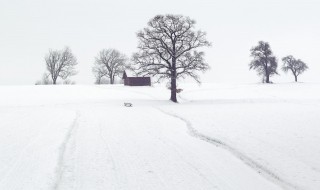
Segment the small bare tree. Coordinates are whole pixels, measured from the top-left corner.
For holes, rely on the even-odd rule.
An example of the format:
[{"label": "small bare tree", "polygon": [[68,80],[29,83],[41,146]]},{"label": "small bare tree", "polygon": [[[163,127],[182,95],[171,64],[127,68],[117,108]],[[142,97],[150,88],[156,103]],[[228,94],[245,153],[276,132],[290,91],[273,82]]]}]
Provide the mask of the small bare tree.
[{"label": "small bare tree", "polygon": [[96,81],[95,79],[95,84],[103,84],[103,77],[105,77],[106,73],[107,72],[103,69],[105,68],[100,65],[95,64],[92,69],[92,71],[94,74]]},{"label": "small bare tree", "polygon": [[251,56],[254,58],[249,65],[250,70],[253,69],[257,70],[259,76],[261,74],[266,83],[270,83],[270,76],[277,74],[277,67],[278,65],[276,57],[273,55],[272,51],[268,42],[259,41],[258,45],[252,48],[251,51]]},{"label": "small bare tree", "polygon": [[47,54],[45,58],[47,70],[49,71],[49,74],[52,79],[53,84],[55,85],[57,80],[59,77],[65,80],[65,79],[76,74],[75,67],[78,63],[75,57],[72,53],[70,48],[66,47],[65,49],[61,50],[51,50],[50,49],[49,54]]},{"label": "small bare tree", "polygon": [[110,84],[114,84],[115,78],[116,76],[120,76],[125,69],[126,67],[126,63],[127,59],[125,55],[114,49],[104,49],[102,50],[101,50],[97,57],[96,56],[94,66],[92,70],[95,75],[97,81],[100,81],[103,76],[107,76],[110,80]]},{"label": "small bare tree", "polygon": [[69,80],[71,79],[67,79],[63,81],[63,84],[66,85],[74,85],[77,83],[74,81]]},{"label": "small bare tree", "polygon": [[295,78],[295,82],[299,81],[298,80],[298,76],[308,69],[308,65],[299,59],[298,60],[296,59],[291,55],[290,55],[283,58],[282,59],[283,63],[282,70],[286,73],[290,70],[294,76]]},{"label": "small bare tree", "polygon": [[133,54],[133,62],[137,75],[147,76],[145,75],[158,76],[158,82],[162,79],[170,79],[170,84],[171,94],[170,101],[177,102],[176,94],[177,92],[177,79],[187,77],[191,77],[200,83],[199,75],[197,73],[198,70],[203,72],[209,69],[209,65],[204,61],[204,52],[195,50],[202,47],[210,46],[210,43],[206,39],[206,33],[200,31],[194,31],[195,24],[196,22],[188,17],[185,17],[181,15],[157,15],[148,22],[148,27],[139,32],[137,35],[139,42],[138,48],[140,52]]},{"label": "small bare tree", "polygon": [[52,83],[49,78],[49,74],[48,73],[44,73],[42,77],[42,83],[43,85],[47,85],[52,84]]},{"label": "small bare tree", "polygon": [[48,85],[52,84],[52,83],[49,78],[49,74],[45,73],[43,73],[42,78],[41,80],[36,81],[36,83],[34,84],[39,85]]}]

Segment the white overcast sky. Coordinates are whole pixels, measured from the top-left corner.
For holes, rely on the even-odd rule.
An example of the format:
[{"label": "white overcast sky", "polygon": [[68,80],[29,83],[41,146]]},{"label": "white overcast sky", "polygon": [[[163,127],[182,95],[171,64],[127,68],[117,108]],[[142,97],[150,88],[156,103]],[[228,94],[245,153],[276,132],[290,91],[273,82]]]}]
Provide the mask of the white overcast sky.
[{"label": "white overcast sky", "polygon": [[[70,47],[80,63],[76,66],[79,74],[71,79],[80,84],[92,84],[94,80],[91,70],[95,57],[102,48],[116,48],[130,57],[136,50],[137,43],[136,32],[147,26],[147,22],[154,16],[158,14],[181,14],[197,20],[196,28],[207,32],[207,39],[213,43],[211,48],[206,49],[206,60],[212,69],[202,76],[202,82],[209,82],[255,83],[260,81],[255,72],[247,70],[250,59],[250,48],[255,45],[261,40],[269,42],[274,53],[278,58],[281,66],[280,58],[290,54],[305,61],[311,69],[299,78],[306,82],[320,82],[320,63],[319,59],[320,51],[320,0],[241,0],[237,1],[223,0],[134,0],[130,1],[118,0],[111,1],[104,0],[0,0],[0,84],[26,85],[35,83],[45,71],[44,55],[51,49],[60,49],[66,46]],[[281,76],[272,78],[273,82],[291,82],[294,78],[290,75],[286,76],[279,69]]]}]

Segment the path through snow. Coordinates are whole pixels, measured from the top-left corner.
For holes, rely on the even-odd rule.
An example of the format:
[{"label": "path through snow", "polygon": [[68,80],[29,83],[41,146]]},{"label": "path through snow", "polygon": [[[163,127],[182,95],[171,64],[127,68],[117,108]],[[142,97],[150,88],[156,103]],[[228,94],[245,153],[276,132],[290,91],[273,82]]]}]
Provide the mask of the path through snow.
[{"label": "path through snow", "polygon": [[[227,106],[248,99],[240,105],[247,105],[248,110],[257,110],[259,106],[270,107],[270,102],[281,106],[280,113],[288,112],[281,102],[275,102],[272,95],[260,98],[244,97],[254,95],[247,93],[238,100],[232,98],[219,101],[219,96],[208,100],[209,89],[187,102],[177,105],[167,101],[167,94],[163,94],[165,88],[131,88],[116,86],[109,87],[69,86],[41,87],[34,86],[22,88],[0,88],[0,94],[7,96],[7,101],[0,100],[0,188],[13,190],[26,189],[34,190],[39,189],[71,190],[102,189],[126,190],[145,189],[210,190],[214,189],[229,190],[242,190],[317,189],[317,181],[307,180],[309,176],[293,182],[294,176],[290,173],[283,173],[281,166],[275,169],[273,156],[277,154],[279,163],[288,165],[296,163],[301,170],[300,176],[311,171],[301,163],[312,166],[312,177],[315,178],[319,166],[313,157],[318,155],[316,147],[309,157],[303,157],[292,149],[283,152],[290,153],[290,156],[278,153],[278,145],[293,148],[290,143],[295,141],[282,141],[279,137],[276,144],[268,138],[279,134],[262,126],[257,127],[241,120],[245,117],[238,110],[233,116],[240,127],[235,129],[233,124],[221,127],[226,122],[224,113],[234,113],[229,108],[235,109],[239,106]],[[281,133],[283,139],[287,137],[312,146],[312,142],[318,143],[317,128],[313,128],[316,114],[302,115],[310,123],[301,134],[308,136],[306,140],[293,138],[300,129],[300,120],[295,116],[296,124],[285,133]],[[316,106],[307,107],[315,102],[312,98],[307,101],[301,100],[301,107],[306,108],[305,112],[318,111]],[[282,129],[282,119],[271,115],[274,119],[270,129]],[[214,91],[213,95],[230,95],[225,92]],[[123,102],[133,103],[133,107],[124,107]],[[303,162],[297,162],[292,155],[298,155]],[[270,151],[271,157],[265,154],[264,150]],[[195,91],[188,93],[186,90],[186,95],[201,92]],[[287,103],[293,108],[298,105]],[[293,115],[298,114],[290,109]],[[253,120],[256,125],[259,120]],[[240,147],[233,142],[239,142]],[[266,156],[260,159],[259,155]],[[250,138],[250,142],[244,141]]]},{"label": "path through snow", "polygon": [[193,127],[190,121],[176,114],[165,111],[159,108],[155,108],[157,109],[163,113],[178,119],[184,122],[185,123],[187,128],[190,135],[194,137],[212,144],[216,146],[224,149],[228,151],[258,173],[266,178],[271,181],[279,185],[285,189],[297,189],[295,190],[301,189],[296,186],[282,179],[274,173],[264,166],[258,163],[243,153],[233,147],[218,139],[213,137],[214,136],[203,135],[205,134],[200,133],[194,128]]}]

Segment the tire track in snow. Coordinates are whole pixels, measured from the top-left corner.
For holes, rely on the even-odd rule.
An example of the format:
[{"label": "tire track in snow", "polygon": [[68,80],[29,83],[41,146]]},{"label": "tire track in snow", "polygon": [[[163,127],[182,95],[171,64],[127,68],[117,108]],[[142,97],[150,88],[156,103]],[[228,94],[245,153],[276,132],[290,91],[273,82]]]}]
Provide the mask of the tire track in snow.
[{"label": "tire track in snow", "polygon": [[178,119],[182,121],[186,124],[188,131],[191,136],[201,140],[205,141],[218,147],[227,150],[244,163],[248,166],[267,179],[282,187],[283,189],[290,190],[301,190],[301,188],[291,183],[286,181],[276,174],[264,166],[255,161],[241,152],[235,148],[227,144],[220,140],[213,137],[207,136],[199,132],[192,126],[191,122],[184,118],[176,114],[165,111],[157,107],[154,107],[154,108],[167,115]]},{"label": "tire track in snow", "polygon": [[59,186],[63,176],[65,168],[64,167],[64,162],[67,149],[67,145],[68,145],[73,133],[78,126],[78,122],[80,115],[78,111],[76,114],[76,116],[68,130],[66,135],[62,143],[59,148],[59,153],[56,170],[55,171],[55,180],[54,180],[52,189],[55,190],[59,189]]},{"label": "tire track in snow", "polygon": [[118,168],[116,163],[115,158],[113,154],[109,145],[109,144],[106,139],[103,135],[102,129],[102,125],[100,123],[99,126],[99,133],[100,137],[104,144],[106,148],[106,150],[110,156],[110,158],[112,165],[112,170],[115,171],[115,175],[116,185],[117,189],[120,189],[119,182],[120,181],[119,178],[117,171],[117,167]]},{"label": "tire track in snow", "polygon": [[194,171],[206,181],[211,185],[212,189],[217,189],[217,186],[210,181],[195,165],[185,159],[185,157],[180,153],[180,149],[178,145],[172,141],[171,141],[168,139],[164,140],[160,138],[157,136],[153,135],[149,133],[150,136],[154,136],[153,137],[167,146],[170,147],[175,150],[180,159],[181,160],[185,163]]},{"label": "tire track in snow", "polygon": [[0,184],[12,173],[14,169],[16,169],[21,161],[25,154],[28,154],[28,149],[34,145],[38,143],[40,135],[39,136],[39,132],[28,144],[27,142],[25,147],[20,151],[12,162],[13,163],[10,163],[8,168],[4,173],[2,177],[0,179]]}]

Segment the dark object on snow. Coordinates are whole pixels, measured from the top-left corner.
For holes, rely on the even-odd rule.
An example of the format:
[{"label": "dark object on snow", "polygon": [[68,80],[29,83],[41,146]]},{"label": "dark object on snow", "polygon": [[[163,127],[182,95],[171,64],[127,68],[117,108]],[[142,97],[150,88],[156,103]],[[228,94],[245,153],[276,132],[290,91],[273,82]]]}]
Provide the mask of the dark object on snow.
[{"label": "dark object on snow", "polygon": [[125,71],[124,71],[122,79],[124,80],[124,85],[127,86],[151,86],[151,78],[149,77],[127,77],[127,75]]},{"label": "dark object on snow", "polygon": [[132,103],[124,103],[124,106],[127,107],[132,107]]}]

